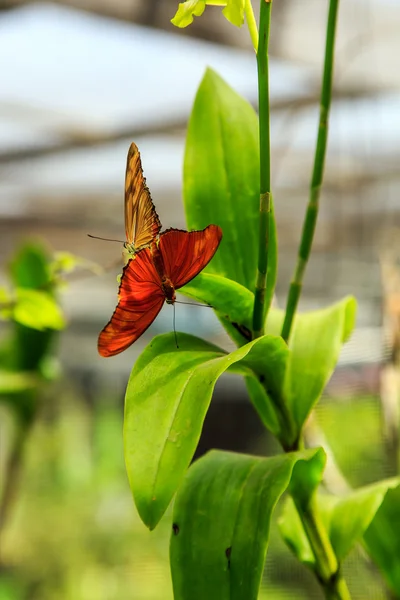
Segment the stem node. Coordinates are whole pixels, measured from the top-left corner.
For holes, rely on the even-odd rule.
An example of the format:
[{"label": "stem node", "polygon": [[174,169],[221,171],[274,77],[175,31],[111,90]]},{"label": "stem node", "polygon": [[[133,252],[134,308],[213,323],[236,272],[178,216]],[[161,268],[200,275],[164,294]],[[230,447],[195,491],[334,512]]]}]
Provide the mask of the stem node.
[{"label": "stem node", "polygon": [[271,205],[270,170],[270,118],[269,95],[269,70],[268,49],[271,13],[271,3],[260,2],[260,24],[259,41],[257,53],[259,120],[260,166],[260,210],[258,264],[253,314],[253,338],[260,337],[264,332],[266,290],[268,266],[269,232]]}]

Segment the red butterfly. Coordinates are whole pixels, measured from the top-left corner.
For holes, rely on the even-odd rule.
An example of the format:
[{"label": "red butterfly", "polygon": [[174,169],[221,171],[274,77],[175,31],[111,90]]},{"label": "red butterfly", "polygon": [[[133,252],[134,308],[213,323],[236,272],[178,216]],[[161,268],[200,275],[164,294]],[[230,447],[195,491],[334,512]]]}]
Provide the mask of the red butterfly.
[{"label": "red butterfly", "polygon": [[[109,322],[101,332],[98,341],[98,352],[105,357],[113,356],[125,350],[142,335],[159,313],[165,301],[170,304],[175,303],[175,291],[189,282],[206,266],[215,253],[222,238],[222,231],[217,225],[210,225],[201,231],[185,231],[171,228],[159,235],[161,225],[145,183],[142,171],[139,152],[133,143],[128,154],[126,182],[125,211],[127,241],[126,247],[131,257],[122,274],[119,290],[119,302]],[[132,218],[132,223],[127,221]]]}]

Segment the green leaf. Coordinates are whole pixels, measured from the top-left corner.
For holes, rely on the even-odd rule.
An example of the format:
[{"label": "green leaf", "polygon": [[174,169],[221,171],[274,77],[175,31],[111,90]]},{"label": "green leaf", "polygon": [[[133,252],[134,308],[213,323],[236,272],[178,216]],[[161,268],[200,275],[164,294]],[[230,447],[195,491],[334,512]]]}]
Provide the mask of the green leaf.
[{"label": "green leaf", "polygon": [[[340,302],[321,310],[297,315],[289,347],[291,352],[281,352],[276,362],[269,356],[267,361],[258,366],[257,372],[264,377],[264,386],[255,381],[248,381],[247,385],[251,399],[263,422],[277,436],[276,420],[270,418],[270,405],[278,403],[287,407],[289,416],[293,418],[294,428],[280,431],[287,439],[280,439],[289,447],[295,442],[310,411],[319,398],[335,367],[343,343],[349,335],[354,325],[356,304],[354,298],[346,298]],[[202,274],[181,290],[186,294],[200,301],[212,304],[217,310],[219,318],[238,345],[243,345],[245,338],[240,329],[251,329],[253,294],[243,286],[223,277],[209,274]],[[279,337],[284,316],[283,311],[271,308],[267,320],[267,330],[269,334]],[[233,331],[229,331],[227,324],[236,326]],[[269,390],[266,396],[265,387]]]},{"label": "green leaf", "polygon": [[241,346],[252,339],[252,316],[254,300],[254,294],[249,290],[233,280],[217,275],[202,272],[193,280],[188,284],[179,290],[183,294],[200,302],[208,304],[214,308],[219,319],[228,334],[237,345]]},{"label": "green leaf", "polygon": [[0,287],[0,319],[5,320],[10,320],[12,317],[12,310],[13,300],[12,296],[6,288]]},{"label": "green leaf", "polygon": [[[278,522],[281,534],[287,545],[302,563],[310,567],[315,566],[315,558],[302,524],[293,500],[304,514],[307,510],[310,502],[315,496],[315,492],[322,479],[323,474],[326,462],[326,456],[322,448],[314,460],[308,467],[301,463],[297,463],[294,469],[289,489],[291,496],[286,499]],[[315,511],[315,505],[312,510]]]},{"label": "green leaf", "polygon": [[289,346],[291,350],[287,368],[284,390],[284,395],[292,415],[300,430],[314,405],[317,401],[330,378],[337,363],[342,346],[347,336],[354,326],[355,321],[356,301],[350,297],[324,309],[303,314],[300,318],[296,319]]},{"label": "green leaf", "polygon": [[[265,327],[266,334],[277,335],[281,335],[281,332],[285,314],[283,310],[276,308],[271,308],[268,314]],[[298,313],[295,320],[294,324],[293,329],[294,330],[297,321],[302,318],[303,313]]]},{"label": "green leaf", "polygon": [[281,338],[266,336],[253,341],[230,354],[198,338],[178,333],[179,350],[176,347],[173,334],[162,335],[155,338],[138,359],[132,371],[126,392],[124,430],[125,460],[130,484],[138,511],[144,523],[151,529],[155,527],[167,507],[180,483],[197,447],[204,419],[210,403],[214,386],[219,376],[229,368],[243,369],[247,375],[266,371],[268,363],[271,374],[276,370],[276,363],[280,356],[285,356],[286,346]]},{"label": "green leaf", "polygon": [[299,561],[313,570],[315,566],[315,558],[300,518],[297,512],[292,498],[286,498],[280,515],[278,521],[279,529],[282,537],[289,548]]},{"label": "green leaf", "polygon": [[180,28],[186,27],[192,23],[194,16],[201,16],[205,9],[206,4],[205,0],[186,0],[185,2],[179,3],[178,9],[175,15],[171,21],[172,24]]},{"label": "green leaf", "polygon": [[1,304],[10,302],[12,299],[12,298],[8,290],[4,287],[0,287],[0,302]]},{"label": "green leaf", "polygon": [[[354,298],[349,297],[324,309],[296,315],[293,330],[289,343],[290,351],[283,386],[283,396],[299,432],[312,408],[318,400],[323,390],[330,378],[337,363],[342,346],[350,334],[355,324],[356,302]],[[280,333],[284,315],[283,311],[271,309],[268,315],[266,326],[266,332],[275,336]]]},{"label": "green leaf", "polygon": [[226,7],[222,11],[226,19],[234,25],[240,28],[243,24],[244,18],[245,0],[229,0],[226,3]]},{"label": "green leaf", "polygon": [[35,388],[38,384],[39,380],[38,377],[31,373],[27,372],[15,372],[0,370],[0,394],[12,394],[21,392],[26,390]]},{"label": "green leaf", "polygon": [[[276,424],[268,415],[272,394],[274,402],[285,403],[293,417],[295,424],[292,435],[285,440],[290,447],[300,432],[304,422],[312,408],[319,398],[336,365],[343,341],[347,339],[354,325],[356,304],[353,298],[346,298],[340,302],[321,310],[297,315],[289,346],[291,351],[279,356],[279,369],[269,369],[270,362],[257,370],[264,378],[270,397],[267,402],[264,386],[254,381],[247,382],[250,397],[264,423],[276,435]],[[244,344],[246,331],[250,334],[254,294],[239,284],[221,276],[203,273],[180,291],[198,301],[210,304],[217,310],[217,314],[230,335],[240,345]],[[279,337],[284,315],[283,311],[271,309],[267,321],[267,332]],[[230,331],[227,325],[233,326]],[[289,429],[285,433],[289,435]]]},{"label": "green leaf", "polygon": [[38,364],[38,372],[43,379],[43,380],[48,382],[53,381],[57,379],[61,376],[62,372],[62,367],[59,359],[47,352],[43,357]]},{"label": "green leaf", "polygon": [[265,388],[257,378],[253,377],[247,376],[245,380],[250,399],[258,414],[264,426],[268,429],[279,439],[281,434],[281,426],[277,414],[273,407],[273,403],[271,398],[267,393]]},{"label": "green leaf", "polygon": [[48,287],[50,283],[49,268],[49,255],[41,244],[33,243],[27,243],[18,251],[10,264],[10,271],[11,277],[16,287],[23,288],[42,289]]},{"label": "green leaf", "polygon": [[331,509],[330,536],[335,552],[341,561],[350,551],[356,542],[359,541],[371,523],[384,499],[387,491],[400,485],[400,477],[381,481],[354,491],[345,498],[337,499],[335,504]]},{"label": "green leaf", "polygon": [[254,294],[241,285],[227,278],[221,276],[202,272],[188,284],[179,290],[179,292],[202,303],[210,304],[216,311],[219,317],[228,321],[237,328],[244,327],[251,336],[252,314],[254,299]]},{"label": "green leaf", "polygon": [[[199,230],[212,222],[222,227],[223,237],[218,251],[210,264],[208,271],[231,279],[253,292],[255,284],[258,250],[259,208],[259,157],[258,120],[253,108],[214,72],[208,69],[198,90],[189,123],[184,164],[184,198],[188,227]],[[274,219],[271,220],[270,268],[267,297],[272,298],[276,275],[276,240]]]},{"label": "green leaf", "polygon": [[17,299],[13,311],[13,319],[18,323],[27,327],[42,331],[46,329],[53,329],[57,330],[61,329],[66,325],[61,311],[53,297],[45,292],[33,289],[23,288],[18,288],[16,291]]},{"label": "green leaf", "polygon": [[[399,486],[400,478],[392,478],[353,491],[345,497],[341,498],[330,495],[318,495],[318,505],[321,518],[329,535],[332,546],[339,561],[345,558],[357,542],[360,542],[371,524],[389,489]],[[282,536],[300,561],[309,565],[315,565],[314,557],[303,529],[292,499],[287,499],[279,523]]]},{"label": "green leaf", "polygon": [[[12,339],[10,341],[11,350],[7,357],[7,364],[10,369],[19,371],[40,370],[42,361],[49,354],[54,338],[54,328],[62,327],[62,316],[52,297],[52,293],[55,286],[52,280],[49,266],[50,262],[49,255],[40,243],[27,243],[17,252],[10,265],[10,271],[12,279],[17,289],[17,306],[12,316],[15,320]],[[32,404],[30,399],[28,404]]]},{"label": "green leaf", "polygon": [[171,19],[171,23],[178,27],[182,28],[186,27],[192,23],[195,16],[200,16],[203,14],[206,5],[217,6],[224,6],[223,13],[226,19],[234,25],[240,27],[241,27],[244,21],[244,16],[245,0],[187,0],[184,2],[179,4],[178,9],[173,19]]},{"label": "green leaf", "polygon": [[396,596],[400,596],[400,486],[394,489],[389,490],[382,504],[376,514],[371,524],[365,533],[364,538],[364,543],[367,550],[374,561],[379,567],[388,584],[391,588]]},{"label": "green leaf", "polygon": [[316,489],[321,482],[326,462],[326,453],[320,448],[312,463],[308,464],[301,462],[295,464],[290,485],[290,492],[292,497],[296,499],[296,504],[304,510],[308,507],[310,501],[313,496]]},{"label": "green leaf", "polygon": [[208,597],[220,600],[257,600],[268,544],[271,515],[276,503],[289,484],[293,471],[299,462],[305,462],[305,473],[308,465],[313,469],[319,469],[323,461],[323,451],[314,449],[270,458],[261,458],[213,450],[195,463],[189,470],[176,498],[173,515],[173,528],[170,545],[170,558],[175,600],[203,600]]}]

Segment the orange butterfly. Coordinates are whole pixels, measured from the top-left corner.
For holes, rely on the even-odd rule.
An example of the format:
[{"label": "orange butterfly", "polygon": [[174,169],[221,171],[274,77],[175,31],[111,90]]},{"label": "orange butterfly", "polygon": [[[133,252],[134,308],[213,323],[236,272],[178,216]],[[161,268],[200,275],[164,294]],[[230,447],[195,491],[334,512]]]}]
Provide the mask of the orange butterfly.
[{"label": "orange butterfly", "polygon": [[128,154],[125,203],[125,219],[127,239],[126,248],[131,257],[124,268],[120,283],[118,304],[109,322],[100,333],[98,341],[98,350],[101,356],[108,357],[118,354],[126,349],[143,334],[159,313],[165,301],[171,305],[176,301],[175,291],[189,282],[207,265],[215,253],[222,238],[222,230],[217,225],[210,225],[203,230],[190,232],[176,229],[169,229],[160,234],[161,225],[143,176],[139,152],[136,145],[132,144]]},{"label": "orange butterfly", "polygon": [[161,224],[144,177],[141,161],[140,153],[135,143],[132,143],[128,151],[125,184],[125,200],[124,204],[125,214],[126,243],[124,245],[128,255],[128,259],[141,249],[149,245],[159,233],[161,229]]}]

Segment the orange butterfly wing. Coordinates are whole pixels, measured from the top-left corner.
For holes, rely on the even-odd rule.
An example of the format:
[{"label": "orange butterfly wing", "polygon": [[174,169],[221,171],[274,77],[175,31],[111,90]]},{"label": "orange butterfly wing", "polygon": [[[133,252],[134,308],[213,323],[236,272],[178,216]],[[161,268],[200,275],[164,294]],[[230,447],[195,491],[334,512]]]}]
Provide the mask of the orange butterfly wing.
[{"label": "orange butterfly wing", "polygon": [[162,255],[166,276],[169,277],[173,285],[177,289],[183,286],[193,279],[197,274],[205,268],[214,255],[222,238],[222,232],[221,228],[215,225],[210,225],[203,230],[190,232],[176,229],[170,229],[160,235],[159,248]]},{"label": "orange butterfly wing", "polygon": [[136,144],[132,143],[128,152],[125,185],[125,226],[128,252],[134,253],[146,246],[159,234],[161,228],[161,224],[150,195],[143,173],[140,154]]},{"label": "orange butterfly wing", "polygon": [[100,355],[104,357],[113,356],[125,350],[142,335],[159,313],[163,305],[165,298],[161,285],[160,279],[155,269],[149,248],[145,248],[136,254],[124,268],[119,289],[119,302],[109,322],[100,333],[98,340],[98,350]]}]

